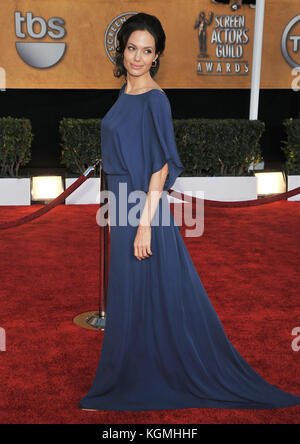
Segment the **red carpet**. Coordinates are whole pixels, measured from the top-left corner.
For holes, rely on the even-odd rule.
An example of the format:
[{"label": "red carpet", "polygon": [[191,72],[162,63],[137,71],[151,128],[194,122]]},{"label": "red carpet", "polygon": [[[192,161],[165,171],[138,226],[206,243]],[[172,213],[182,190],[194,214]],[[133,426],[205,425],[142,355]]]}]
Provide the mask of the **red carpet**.
[{"label": "red carpet", "polygon": [[[98,228],[95,218],[98,205],[60,205],[46,215],[26,225],[0,232],[0,327],[6,328],[6,352],[0,352],[1,373],[0,378],[0,423],[62,423],[113,424],[146,423],[150,424],[259,423],[299,423],[300,406],[273,410],[242,410],[196,409],[135,412],[84,412],[77,408],[79,399],[88,391],[95,373],[101,349],[103,333],[81,329],[72,323],[73,317],[81,312],[98,309]],[[291,349],[292,329],[300,325],[299,293],[300,233],[300,203],[283,201],[257,207],[228,209],[218,208],[205,208],[205,234],[199,238],[186,238],[185,242],[208,294],[222,322],[229,339],[246,360],[265,378],[282,389],[300,396],[300,354]],[[0,222],[16,219],[36,210],[39,206],[26,207],[0,207]]]}]

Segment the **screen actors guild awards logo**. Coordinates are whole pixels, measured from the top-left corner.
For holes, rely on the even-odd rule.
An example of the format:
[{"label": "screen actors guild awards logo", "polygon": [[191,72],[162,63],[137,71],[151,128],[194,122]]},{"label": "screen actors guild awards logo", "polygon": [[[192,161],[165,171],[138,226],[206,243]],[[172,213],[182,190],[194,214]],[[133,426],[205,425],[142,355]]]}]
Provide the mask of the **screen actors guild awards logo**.
[{"label": "screen actors guild awards logo", "polygon": [[210,57],[207,53],[207,27],[211,25],[213,20],[214,14],[213,12],[210,12],[209,19],[206,18],[206,14],[203,10],[202,13],[201,11],[194,27],[194,29],[198,29],[198,36],[200,52],[198,56],[198,57],[203,58],[201,57],[206,58]]},{"label": "screen actors guild awards logo", "polygon": [[115,53],[117,45],[117,38],[118,32],[124,22],[131,16],[137,14],[137,12],[126,12],[128,13],[123,13],[114,18],[108,25],[105,32],[104,41],[105,50],[109,59],[110,59],[112,63],[115,63]]},{"label": "screen actors guild awards logo", "polygon": [[[244,57],[246,45],[250,42],[248,34],[249,30],[246,26],[246,16],[242,15],[218,15],[214,16],[214,12],[210,12],[208,20],[204,11],[201,11],[193,29],[198,29],[198,36],[200,51],[197,57],[198,61],[197,68],[197,75],[214,76],[247,76],[249,72],[248,61]],[[208,52],[212,53],[215,50],[215,57],[212,59]],[[209,52],[207,48],[209,42],[210,45]],[[211,28],[211,32],[207,31]]]}]

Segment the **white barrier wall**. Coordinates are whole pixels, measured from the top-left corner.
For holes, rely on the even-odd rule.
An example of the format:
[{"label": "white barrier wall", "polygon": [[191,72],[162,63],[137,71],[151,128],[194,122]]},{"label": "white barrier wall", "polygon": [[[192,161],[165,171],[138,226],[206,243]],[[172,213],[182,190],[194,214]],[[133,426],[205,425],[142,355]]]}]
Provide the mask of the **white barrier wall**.
[{"label": "white barrier wall", "polygon": [[[289,176],[288,177],[288,191],[300,187],[300,175],[291,175]],[[297,195],[289,198],[287,199],[290,201],[300,201],[300,194]]]},{"label": "white barrier wall", "polygon": [[[186,192],[186,194],[196,196],[197,191],[201,193],[200,196],[210,200],[225,201],[239,201],[257,199],[257,177],[178,177],[172,188],[176,191],[181,192]],[[100,178],[91,178],[86,180],[83,184],[66,199],[66,204],[95,204],[100,203]],[[66,179],[66,187],[68,187],[77,180],[75,179]],[[169,196],[169,202],[178,202],[178,200]]]},{"label": "white barrier wall", "polygon": [[0,205],[31,205],[30,184],[30,178],[25,178],[21,179],[15,178],[0,178]]}]

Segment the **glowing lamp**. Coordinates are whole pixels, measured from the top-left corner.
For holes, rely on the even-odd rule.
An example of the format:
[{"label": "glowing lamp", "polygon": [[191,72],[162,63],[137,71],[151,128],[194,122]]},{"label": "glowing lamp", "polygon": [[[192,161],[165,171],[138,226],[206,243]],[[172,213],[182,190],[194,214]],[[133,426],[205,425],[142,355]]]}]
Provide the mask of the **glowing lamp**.
[{"label": "glowing lamp", "polygon": [[45,201],[54,199],[61,194],[64,190],[63,184],[63,180],[61,176],[38,176],[32,177],[31,190],[31,201]]},{"label": "glowing lamp", "polygon": [[265,195],[282,193],[286,192],[286,181],[282,172],[256,172],[255,175],[257,178],[257,195]]}]

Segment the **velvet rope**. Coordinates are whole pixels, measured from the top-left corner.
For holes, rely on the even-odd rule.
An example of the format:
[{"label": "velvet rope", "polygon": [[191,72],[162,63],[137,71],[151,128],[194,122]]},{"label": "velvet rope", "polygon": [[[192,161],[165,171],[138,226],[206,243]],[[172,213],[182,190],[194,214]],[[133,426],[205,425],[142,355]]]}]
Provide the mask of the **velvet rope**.
[{"label": "velvet rope", "polygon": [[298,194],[300,194],[300,186],[294,189],[287,192],[276,194],[269,197],[262,198],[250,200],[240,201],[217,201],[199,198],[198,198],[184,194],[184,192],[178,192],[174,190],[170,189],[167,191],[171,196],[191,203],[193,207],[202,200],[204,200],[207,206],[218,207],[227,207],[231,208],[236,207],[244,207],[262,205],[277,201],[283,200]]},{"label": "velvet rope", "polygon": [[48,204],[34,212],[19,219],[12,221],[7,222],[0,224],[0,230],[3,230],[22,225],[42,216],[51,210],[64,201],[66,197],[67,197],[88,179],[94,171],[95,167],[99,161],[97,161],[94,166],[90,167],[71,185],[61,194],[53,200]]}]

